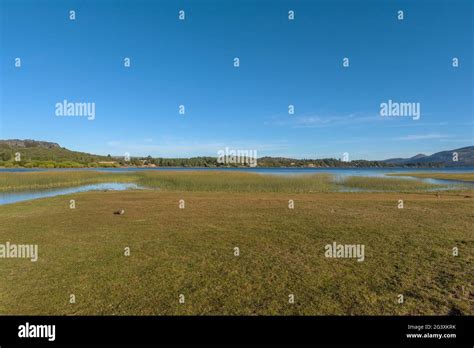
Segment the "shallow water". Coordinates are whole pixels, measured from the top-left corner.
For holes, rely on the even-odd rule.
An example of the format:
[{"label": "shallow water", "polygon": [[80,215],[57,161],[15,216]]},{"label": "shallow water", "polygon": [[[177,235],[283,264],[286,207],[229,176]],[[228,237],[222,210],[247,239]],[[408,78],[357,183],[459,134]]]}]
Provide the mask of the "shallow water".
[{"label": "shallow water", "polygon": [[96,184],[92,184],[73,187],[52,189],[25,191],[0,193],[0,205],[42,198],[75,193],[99,190],[114,190],[119,191],[131,189],[139,189],[140,187],[133,183],[100,183]]}]

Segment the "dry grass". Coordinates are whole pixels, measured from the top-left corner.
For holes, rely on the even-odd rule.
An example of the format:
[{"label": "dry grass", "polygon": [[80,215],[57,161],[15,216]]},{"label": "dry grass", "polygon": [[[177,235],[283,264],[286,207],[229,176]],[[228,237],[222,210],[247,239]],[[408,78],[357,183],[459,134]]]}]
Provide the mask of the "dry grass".
[{"label": "dry grass", "polygon": [[[39,259],[36,263],[20,259],[0,259],[0,314],[52,314],[57,315],[114,314],[118,315],[259,314],[342,315],[379,314],[447,314],[454,311],[472,315],[472,265],[474,210],[473,200],[463,196],[472,192],[449,195],[382,193],[329,193],[297,194],[274,193],[178,192],[140,190],[119,192],[89,192],[0,206],[0,242],[39,244]],[[334,242],[365,245],[365,262],[352,259],[329,259],[324,257],[324,245]],[[397,294],[405,295],[405,304],[397,304]],[[68,304],[70,294],[76,294],[77,304]],[[186,304],[178,304],[178,294],[185,294]],[[295,294],[296,304],[288,304],[288,294]],[[70,198],[76,199],[76,210],[69,209]],[[120,208],[125,209],[125,215],[113,215],[113,211]],[[295,210],[288,209],[288,199],[295,200]],[[397,209],[398,199],[404,199],[405,209]],[[459,247],[459,257],[452,257],[453,246]],[[186,201],[185,209],[177,208],[180,198]],[[124,256],[124,247],[131,247],[131,257]],[[240,248],[240,257],[233,256],[235,246]]]}]

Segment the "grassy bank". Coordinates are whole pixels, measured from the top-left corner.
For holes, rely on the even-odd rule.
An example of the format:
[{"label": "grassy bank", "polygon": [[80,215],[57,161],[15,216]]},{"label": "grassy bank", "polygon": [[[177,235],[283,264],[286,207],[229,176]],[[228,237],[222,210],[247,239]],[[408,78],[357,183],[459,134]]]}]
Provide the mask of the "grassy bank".
[{"label": "grassy bank", "polygon": [[[90,192],[6,205],[0,208],[0,242],[39,244],[39,258],[37,262],[21,259],[0,259],[0,312],[4,314],[45,314],[68,315],[105,314],[179,315],[184,314],[300,314],[304,315],[351,314],[472,314],[472,274],[474,201],[459,195],[436,197],[430,194],[370,193],[328,193],[306,194],[267,193],[176,192],[141,190],[118,192]],[[332,259],[324,257],[324,246],[333,242],[365,245],[365,260],[359,263],[354,259]],[[295,294],[295,304],[288,304],[288,294]],[[76,209],[69,209],[70,198],[76,199]],[[186,201],[185,209],[177,208],[180,198]],[[295,200],[295,209],[288,209],[288,199]],[[115,209],[125,209],[125,215],[113,215]],[[398,199],[404,199],[404,209],[397,209]],[[404,294],[404,304],[397,304],[398,294]],[[124,247],[131,247],[131,256],[124,256]],[[69,304],[70,294],[76,295],[76,304]],[[452,249],[459,247],[459,257],[452,256]],[[185,304],[180,304],[177,297],[185,294]],[[234,256],[234,247],[240,247],[240,256]]]},{"label": "grassy bank", "polygon": [[337,191],[341,189],[351,189],[381,191],[395,191],[400,192],[432,190],[443,186],[430,184],[415,180],[374,177],[348,177],[336,182],[333,176],[328,174],[297,175],[293,176],[265,175],[250,173],[218,171],[152,171],[122,172],[68,171],[66,172],[36,172],[0,173],[0,191],[10,191],[54,188],[106,182],[133,182],[146,188],[157,188],[168,191],[209,192],[260,192],[293,193],[328,192]]},{"label": "grassy bank", "polygon": [[322,174],[299,176],[287,176],[263,175],[251,173],[227,172],[215,172],[193,171],[186,172],[178,171],[157,171],[118,173],[109,173],[90,171],[70,171],[66,172],[40,172],[0,173],[0,191],[8,191],[52,188],[104,182],[133,182],[144,187],[175,191],[228,192],[327,192],[335,188],[330,175]]},{"label": "grassy bank", "polygon": [[401,192],[418,191],[431,190],[443,187],[440,185],[431,184],[415,180],[402,179],[378,177],[358,177],[357,176],[344,178],[342,179],[339,184],[347,188],[374,191],[394,191]]},{"label": "grassy bank", "polygon": [[284,192],[290,193],[309,192],[328,192],[335,189],[335,185],[332,181],[332,175],[320,174],[297,176],[262,175],[253,173],[227,172],[197,172],[144,172],[139,174],[138,181],[139,184],[146,187],[158,187],[163,190],[176,191],[201,192]]},{"label": "grassy bank", "polygon": [[442,179],[447,180],[453,180],[470,182],[474,182],[474,173],[395,173],[391,174],[387,174],[387,175],[394,176],[404,176],[420,178]]}]

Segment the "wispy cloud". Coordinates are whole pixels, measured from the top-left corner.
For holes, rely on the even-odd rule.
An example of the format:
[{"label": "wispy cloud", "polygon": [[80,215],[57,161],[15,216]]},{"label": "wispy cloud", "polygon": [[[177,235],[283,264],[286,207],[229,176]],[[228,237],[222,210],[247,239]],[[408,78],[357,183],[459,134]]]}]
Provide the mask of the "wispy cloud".
[{"label": "wispy cloud", "polygon": [[307,114],[295,115],[277,115],[273,117],[271,121],[267,121],[266,124],[269,125],[284,126],[294,128],[313,128],[336,127],[354,125],[375,122],[382,120],[378,115],[366,115],[359,113],[353,113],[345,115],[322,115],[314,113],[305,113]]},{"label": "wispy cloud", "polygon": [[444,142],[461,143],[462,143],[471,144],[467,146],[472,146],[473,143],[474,145],[474,138],[458,138],[454,139],[442,139],[439,141]]},{"label": "wispy cloud", "polygon": [[448,135],[444,135],[433,133],[431,134],[423,134],[411,135],[393,138],[393,140],[402,141],[414,141],[419,140],[438,139],[445,139],[450,137]]}]

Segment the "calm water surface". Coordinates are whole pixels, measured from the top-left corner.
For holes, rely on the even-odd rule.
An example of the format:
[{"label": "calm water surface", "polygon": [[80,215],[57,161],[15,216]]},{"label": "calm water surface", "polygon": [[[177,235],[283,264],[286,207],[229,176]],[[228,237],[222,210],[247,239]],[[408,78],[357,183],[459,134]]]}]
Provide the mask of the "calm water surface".
[{"label": "calm water surface", "polygon": [[26,191],[14,192],[8,192],[4,193],[0,192],[0,205],[42,198],[81,192],[91,191],[98,190],[119,190],[136,189],[141,188],[137,185],[132,183],[101,183],[97,184],[92,184],[74,187],[53,189],[39,190]]},{"label": "calm water surface", "polygon": [[474,167],[462,167],[458,168],[454,167],[446,168],[374,168],[263,168],[259,167],[255,168],[186,168],[180,167],[176,168],[170,167],[160,167],[156,168],[87,168],[73,169],[65,168],[45,169],[37,168],[33,169],[19,168],[0,168],[0,172],[28,172],[75,171],[79,170],[107,172],[161,171],[220,171],[243,172],[247,172],[264,174],[283,175],[296,175],[322,173],[334,174],[340,176],[383,176],[390,173],[474,173]]}]

